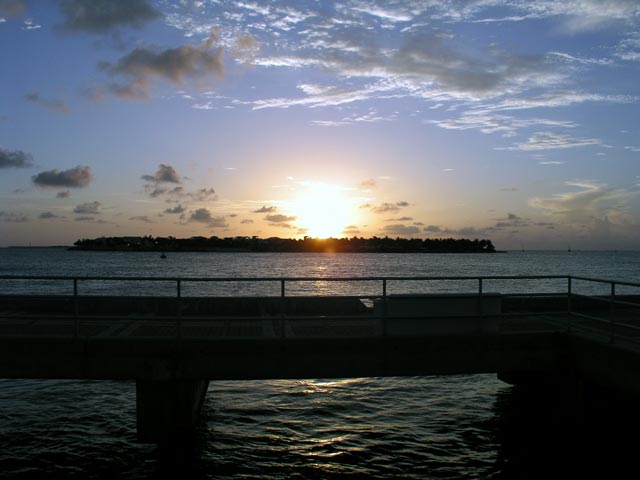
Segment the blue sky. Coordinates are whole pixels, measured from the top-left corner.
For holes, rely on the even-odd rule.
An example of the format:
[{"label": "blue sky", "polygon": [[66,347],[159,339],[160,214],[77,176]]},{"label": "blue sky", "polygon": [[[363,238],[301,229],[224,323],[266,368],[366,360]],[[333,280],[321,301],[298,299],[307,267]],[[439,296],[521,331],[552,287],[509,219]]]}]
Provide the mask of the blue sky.
[{"label": "blue sky", "polygon": [[498,248],[637,249],[640,235],[640,2],[628,0],[523,1],[519,0],[287,2],[48,0],[0,0],[0,246],[70,244],[78,238],[118,235],[229,236],[371,236],[491,238]]}]

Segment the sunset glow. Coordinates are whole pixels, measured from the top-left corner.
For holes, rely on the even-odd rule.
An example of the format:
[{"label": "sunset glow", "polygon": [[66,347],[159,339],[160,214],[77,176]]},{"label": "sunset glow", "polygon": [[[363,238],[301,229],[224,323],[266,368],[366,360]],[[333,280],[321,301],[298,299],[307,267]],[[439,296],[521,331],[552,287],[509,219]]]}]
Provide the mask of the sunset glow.
[{"label": "sunset glow", "polygon": [[490,238],[498,249],[637,249],[640,227],[640,3],[634,0],[430,1],[361,0],[238,2],[230,0],[179,1],[0,0],[0,54],[3,74],[0,95],[0,245],[70,245],[78,239],[108,236],[245,237],[334,237]]},{"label": "sunset glow", "polygon": [[297,225],[304,230],[306,235],[319,238],[340,237],[345,227],[350,224],[355,222],[353,215],[353,201],[346,196],[341,188],[335,185],[319,183],[307,185],[303,194],[295,200],[292,207],[298,218]]}]

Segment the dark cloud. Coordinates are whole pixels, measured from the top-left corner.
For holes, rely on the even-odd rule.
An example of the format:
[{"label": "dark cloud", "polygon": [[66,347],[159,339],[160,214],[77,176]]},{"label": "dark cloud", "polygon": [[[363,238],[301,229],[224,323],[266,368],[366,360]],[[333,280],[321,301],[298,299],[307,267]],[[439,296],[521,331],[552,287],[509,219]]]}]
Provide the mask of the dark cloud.
[{"label": "dark cloud", "polygon": [[64,191],[61,191],[56,194],[56,198],[69,198],[71,195],[70,191],[68,190]]},{"label": "dark cloud", "polygon": [[59,0],[60,7],[65,19],[63,28],[70,31],[80,31],[94,33],[105,33],[120,26],[137,27],[148,21],[159,18],[163,16],[145,0]]},{"label": "dark cloud", "polygon": [[57,169],[42,172],[32,177],[32,181],[37,185],[43,187],[58,187],[79,188],[87,186],[94,178],[91,172],[91,167],[80,165],[69,170],[61,171]]},{"label": "dark cloud", "polygon": [[92,222],[96,220],[95,217],[85,216],[75,217],[75,221],[82,222]]},{"label": "dark cloud", "polygon": [[[184,191],[184,187],[180,186],[175,187],[171,189],[161,186],[157,184],[147,184],[144,188],[147,193],[152,197],[157,197],[165,194],[172,197],[182,197],[185,195]],[[167,199],[166,202],[171,202],[171,199]]]},{"label": "dark cloud", "polygon": [[10,16],[16,16],[24,13],[25,9],[25,0],[0,0],[0,14]]},{"label": "dark cloud", "polygon": [[512,213],[508,213],[506,217],[498,219],[498,220],[494,226],[495,229],[518,227],[526,227],[530,225],[529,221],[517,215]]},{"label": "dark cloud", "polygon": [[42,219],[65,218],[64,216],[60,216],[53,213],[49,211],[45,211],[45,212],[40,213],[39,218]]},{"label": "dark cloud", "polygon": [[277,209],[277,207],[273,206],[262,206],[262,207],[258,209],[253,211],[253,213],[272,213],[276,211]]},{"label": "dark cloud", "polygon": [[191,213],[188,221],[193,222],[206,223],[209,227],[220,228],[224,228],[229,226],[225,221],[225,217],[223,216],[216,217],[212,216],[210,211],[205,208],[199,208]]},{"label": "dark cloud", "polygon": [[405,236],[414,235],[420,233],[419,227],[413,226],[408,226],[401,224],[394,224],[385,226],[382,230],[383,233],[393,235],[400,235]]},{"label": "dark cloud", "polygon": [[26,215],[14,212],[0,211],[0,220],[5,222],[16,223],[24,223],[29,221],[29,219]]},{"label": "dark cloud", "polygon": [[176,85],[181,85],[186,78],[203,78],[213,76],[222,77],[224,73],[223,52],[222,47],[212,48],[217,41],[217,34],[213,31],[208,39],[198,46],[184,46],[162,50],[155,47],[137,48],[121,58],[115,63],[102,62],[99,67],[112,76],[120,77],[125,79],[125,83],[113,83],[100,90],[92,92],[94,97],[98,98],[106,93],[123,98],[142,99],[149,97],[149,86],[151,79],[156,78],[162,79]]},{"label": "dark cloud", "polygon": [[178,204],[178,205],[172,208],[167,208],[164,212],[164,213],[171,214],[180,214],[185,212],[185,208],[180,204]]},{"label": "dark cloud", "polygon": [[424,228],[425,233],[426,232],[435,233],[439,233],[443,232],[443,231],[440,226],[433,225],[429,225]]},{"label": "dark cloud", "polygon": [[157,170],[154,175],[143,175],[141,178],[146,181],[156,183],[154,184],[169,183],[181,183],[181,177],[173,167],[169,165],[160,164]]},{"label": "dark cloud", "polygon": [[33,159],[31,155],[22,151],[18,150],[8,150],[0,148],[0,169],[5,168],[27,168],[32,166]]},{"label": "dark cloud", "polygon": [[406,207],[410,204],[405,201],[398,201],[400,202],[390,203],[386,202],[376,207],[368,206],[364,206],[361,208],[371,208],[371,211],[378,214],[385,213],[394,213],[398,212],[402,208]]},{"label": "dark cloud", "polygon": [[133,216],[135,217],[130,217],[129,220],[133,221],[137,221],[147,223],[154,223],[152,220],[147,217],[149,216]]},{"label": "dark cloud", "polygon": [[65,100],[55,99],[45,99],[41,97],[39,93],[35,92],[26,95],[26,99],[44,108],[55,111],[63,113],[68,113],[71,111],[67,105]]},{"label": "dark cloud", "polygon": [[254,223],[254,221],[250,219],[244,219],[239,223],[244,224],[250,224]]},{"label": "dark cloud", "polygon": [[203,188],[197,191],[190,194],[189,195],[193,200],[198,201],[217,200],[217,195],[215,195],[215,190],[212,188]]},{"label": "dark cloud", "polygon": [[196,211],[192,212],[189,218],[189,222],[194,222],[209,223],[212,219],[210,211],[205,208],[198,208]]},{"label": "dark cloud", "polygon": [[399,222],[412,221],[413,219],[412,217],[404,216],[403,217],[397,218],[391,218],[386,220],[387,222],[394,221]]},{"label": "dark cloud", "polygon": [[268,215],[264,218],[268,221],[274,223],[282,223],[296,220],[298,218],[294,216],[288,216],[280,214],[274,214],[272,215]]},{"label": "dark cloud", "polygon": [[101,203],[97,201],[93,201],[95,202],[86,203],[78,205],[74,208],[73,212],[77,214],[81,214],[92,215],[100,214]]}]

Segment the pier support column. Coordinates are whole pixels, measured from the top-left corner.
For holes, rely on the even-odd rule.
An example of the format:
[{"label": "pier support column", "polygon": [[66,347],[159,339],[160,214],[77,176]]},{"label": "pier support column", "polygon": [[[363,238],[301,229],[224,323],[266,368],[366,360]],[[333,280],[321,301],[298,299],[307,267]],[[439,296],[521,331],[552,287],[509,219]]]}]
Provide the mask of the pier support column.
[{"label": "pier support column", "polygon": [[170,440],[174,437],[192,432],[199,418],[200,411],[205,398],[209,383],[209,380],[165,380],[161,381],[137,379],[136,385],[137,433],[139,441],[147,443],[157,443]]}]

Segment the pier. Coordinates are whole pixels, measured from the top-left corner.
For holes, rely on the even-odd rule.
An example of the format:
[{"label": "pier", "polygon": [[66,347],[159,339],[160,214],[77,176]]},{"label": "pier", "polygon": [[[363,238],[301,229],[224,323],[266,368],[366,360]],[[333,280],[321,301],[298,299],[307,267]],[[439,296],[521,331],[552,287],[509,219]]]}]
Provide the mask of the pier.
[{"label": "pier", "polygon": [[543,386],[568,385],[577,406],[593,387],[631,398],[640,398],[640,284],[574,276],[531,276],[226,278],[0,276],[0,378],[135,380],[136,386],[138,435],[141,441],[156,442],[194,428],[210,381],[221,380],[370,377],[496,373],[503,381]]}]

